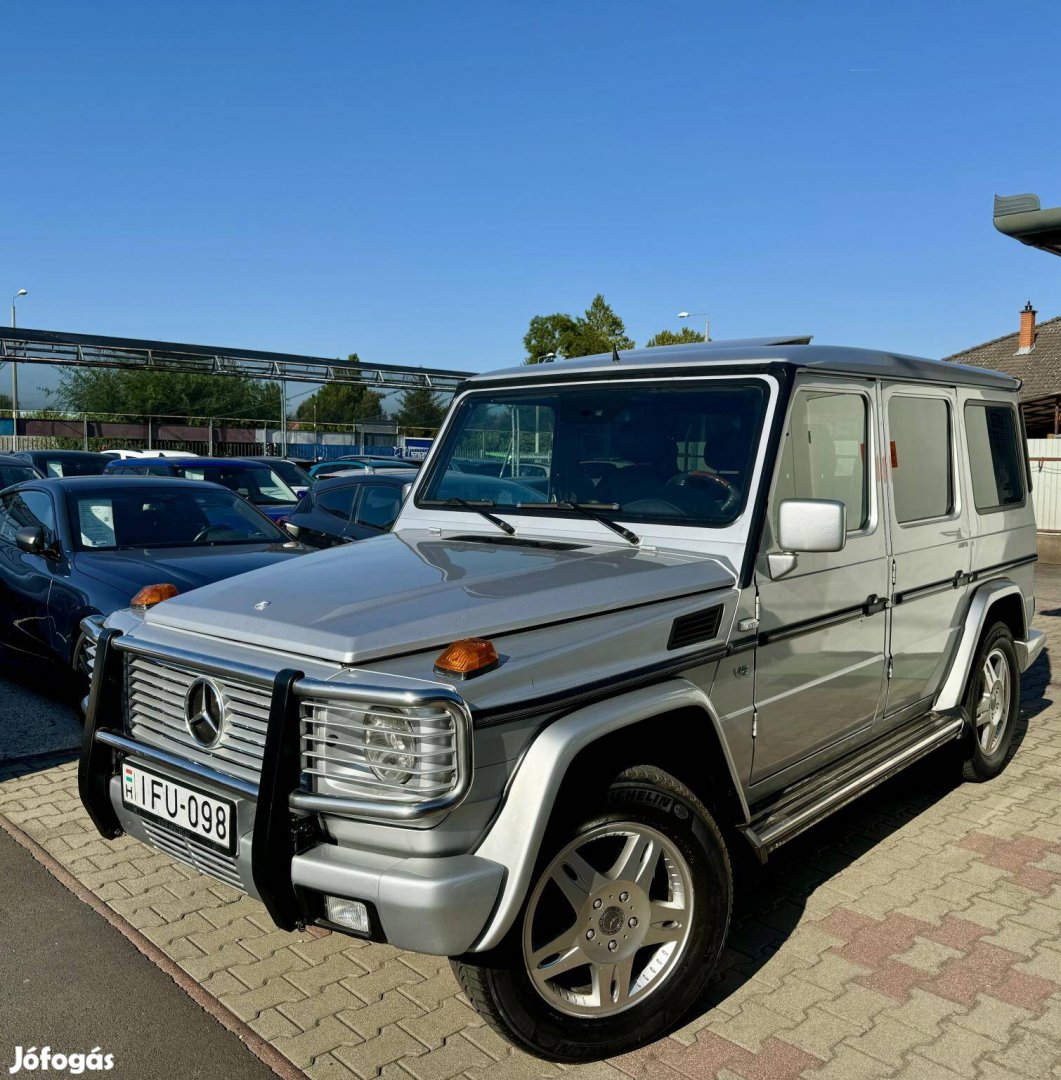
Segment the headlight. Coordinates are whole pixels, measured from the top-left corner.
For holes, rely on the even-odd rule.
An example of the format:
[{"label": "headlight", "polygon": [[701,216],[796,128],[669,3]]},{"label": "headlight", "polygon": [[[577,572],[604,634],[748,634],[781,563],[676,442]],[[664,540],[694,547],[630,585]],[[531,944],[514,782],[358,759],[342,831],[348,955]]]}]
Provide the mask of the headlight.
[{"label": "headlight", "polygon": [[377,714],[367,714],[364,723],[366,730],[365,739],[366,749],[365,756],[372,768],[372,772],[382,781],[405,785],[412,777],[412,770],[417,766],[412,726],[409,721],[397,716],[381,716]]},{"label": "headlight", "polygon": [[442,798],[457,789],[460,769],[458,727],[461,717],[457,710],[437,705],[411,706],[369,705],[361,702],[305,701],[302,713],[302,763],[303,787],[314,793],[339,797],[359,796],[390,801],[412,802]]}]

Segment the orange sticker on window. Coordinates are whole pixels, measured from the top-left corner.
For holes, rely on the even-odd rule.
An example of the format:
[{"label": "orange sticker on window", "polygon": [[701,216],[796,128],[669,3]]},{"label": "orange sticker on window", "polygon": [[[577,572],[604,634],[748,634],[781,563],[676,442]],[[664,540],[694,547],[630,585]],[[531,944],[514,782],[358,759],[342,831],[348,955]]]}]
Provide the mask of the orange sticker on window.
[{"label": "orange sticker on window", "polygon": [[893,469],[898,468],[898,458],[895,440],[890,440],[890,448],[891,466]]}]

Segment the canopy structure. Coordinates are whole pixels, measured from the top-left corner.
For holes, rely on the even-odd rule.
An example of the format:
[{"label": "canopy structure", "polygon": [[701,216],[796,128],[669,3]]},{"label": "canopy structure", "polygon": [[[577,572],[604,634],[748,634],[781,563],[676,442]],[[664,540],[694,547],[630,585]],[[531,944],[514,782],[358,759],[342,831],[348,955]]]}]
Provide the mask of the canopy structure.
[{"label": "canopy structure", "polygon": [[263,351],[21,328],[0,328],[0,362],[30,363],[135,370],[231,375],[285,382],[338,383],[355,382],[386,390],[428,389],[440,393],[453,393],[461,382],[473,373],[443,369],[367,363]]},{"label": "canopy structure", "polygon": [[1026,244],[1053,255],[1061,255],[1061,207],[1042,209],[1038,196],[1029,193],[1011,196],[994,196],[994,224],[997,230]]}]

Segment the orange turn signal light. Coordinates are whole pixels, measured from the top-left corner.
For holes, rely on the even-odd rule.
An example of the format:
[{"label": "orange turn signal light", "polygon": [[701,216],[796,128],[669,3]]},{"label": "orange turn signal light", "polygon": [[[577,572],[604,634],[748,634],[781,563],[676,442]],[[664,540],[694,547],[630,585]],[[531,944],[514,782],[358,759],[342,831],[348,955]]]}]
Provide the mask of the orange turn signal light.
[{"label": "orange turn signal light", "polygon": [[162,583],[147,586],[141,589],[131,600],[131,606],[141,610],[145,610],[177,595],[179,591],[176,586],[170,583]]},{"label": "orange turn signal light", "polygon": [[436,674],[461,679],[467,679],[499,667],[500,659],[494,645],[488,640],[470,638],[456,641],[447,647],[436,660],[434,670]]}]

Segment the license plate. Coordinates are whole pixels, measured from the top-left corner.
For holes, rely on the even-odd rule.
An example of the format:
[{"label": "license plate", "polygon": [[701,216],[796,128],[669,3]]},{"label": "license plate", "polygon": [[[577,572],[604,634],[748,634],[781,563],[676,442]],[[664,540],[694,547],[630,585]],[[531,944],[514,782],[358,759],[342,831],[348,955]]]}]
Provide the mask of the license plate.
[{"label": "license plate", "polygon": [[234,854],[236,846],[235,827],[236,822],[235,805],[231,801],[219,799],[150,771],[140,766],[124,762],[122,766],[122,792],[124,805],[140,814],[230,855]]}]

